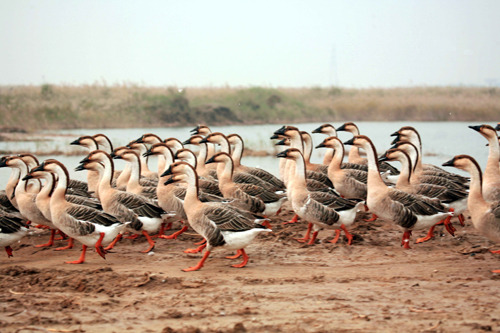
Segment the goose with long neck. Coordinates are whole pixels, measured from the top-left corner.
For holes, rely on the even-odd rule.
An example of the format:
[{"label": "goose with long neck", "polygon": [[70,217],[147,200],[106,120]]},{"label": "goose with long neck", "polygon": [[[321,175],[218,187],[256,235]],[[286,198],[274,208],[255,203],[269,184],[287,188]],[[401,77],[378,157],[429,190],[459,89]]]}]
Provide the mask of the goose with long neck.
[{"label": "goose with long neck", "polygon": [[244,142],[240,135],[236,134],[231,134],[227,136],[229,144],[234,146],[232,157],[234,164],[234,170],[237,171],[246,172],[260,178],[265,181],[282,190],[285,190],[285,184],[279,179],[270,173],[260,168],[251,167],[247,166],[241,164],[241,160],[244,150]]},{"label": "goose with long neck", "polygon": [[6,212],[0,209],[0,247],[4,247],[7,254],[8,258],[13,257],[12,249],[10,245],[16,243],[27,234],[28,230],[28,226],[23,218]]},{"label": "goose with long neck", "polygon": [[[104,173],[99,186],[99,193],[104,211],[115,216],[124,223],[129,222],[127,226],[127,231],[136,234],[143,234],[151,246],[146,250],[142,252],[150,252],[154,248],[155,244],[149,235],[150,234],[158,231],[164,219],[176,215],[168,213],[158,206],[150,199],[131,193],[119,191],[111,187],[112,176],[114,167],[112,157],[104,151],[98,150],[89,154],[81,163],[91,162],[94,161],[103,163],[104,167]],[[114,247],[115,242],[109,245]],[[119,240],[120,236],[115,240]]]},{"label": "goose with long neck", "polygon": [[[70,145],[77,145],[88,149],[89,152],[91,152],[99,149],[99,146],[95,138],[91,136],[82,136],[77,139],[71,142]],[[87,173],[87,177],[88,191],[95,192],[98,186],[99,177],[97,172],[89,170]]]},{"label": "goose with long neck", "polygon": [[[19,210],[19,206],[17,202],[17,198],[15,196],[15,190],[20,178],[20,170],[17,168],[11,168],[11,174],[7,182],[5,190],[7,198],[16,209]],[[3,160],[7,157],[3,157],[2,160]]]},{"label": "goose with long neck", "polygon": [[[202,137],[206,137],[212,133],[211,129],[208,126],[199,124],[199,125],[192,130],[190,131],[192,136],[197,135],[201,135]],[[212,157],[215,153],[216,152],[215,145],[213,144],[207,144],[207,159]]]},{"label": "goose with long neck", "polygon": [[[304,159],[302,154],[297,148],[291,148],[277,154],[277,157],[288,159],[293,164],[291,168],[293,174],[289,180],[287,188],[288,198],[295,213],[303,219],[309,222],[307,232],[305,236],[297,241],[302,242],[309,240],[308,244],[313,245],[319,231],[324,228],[336,230],[336,236],[331,242],[336,244],[340,235],[340,230],[344,231],[348,240],[348,244],[351,244],[353,237],[347,230],[347,226],[351,225],[354,221],[358,210],[363,206],[364,202],[359,203],[325,193],[308,191],[306,185],[306,168]],[[310,232],[314,228],[313,236],[310,239]]]},{"label": "goose with long neck", "polygon": [[170,137],[172,138],[166,138],[163,142],[171,149],[174,154],[179,150],[184,148],[183,144],[182,143],[179,139]]},{"label": "goose with long neck", "polygon": [[[324,124],[312,131],[313,135],[315,133],[325,134],[327,137],[336,136],[337,136],[337,132],[335,128],[335,127],[330,124]],[[333,157],[334,151],[331,149],[326,149],[325,155],[323,160],[323,164],[325,165],[329,165]]]},{"label": "goose with long neck", "polygon": [[[282,151],[288,149],[287,146],[290,146],[290,139],[284,136],[275,134],[269,138],[272,140],[275,139],[279,139],[280,141],[276,143],[275,142],[275,146],[284,146],[284,149],[280,151]],[[280,180],[284,182],[284,177],[286,166],[287,160],[285,159],[279,159],[279,176]]]},{"label": "goose with long neck", "polygon": [[82,243],[82,253],[79,259],[75,261],[65,262],[69,264],[79,264],[84,263],[87,247],[93,246],[101,257],[105,258],[106,252],[101,245],[111,242],[125,227],[118,219],[97,209],[71,203],[66,200],[67,188],[69,181],[69,174],[65,166],[57,160],[50,159],[45,161],[32,171],[35,172],[50,172],[56,174],[58,181],[55,189],[50,200],[50,213],[53,223],[68,236],[77,240]]},{"label": "goose with long neck", "polygon": [[158,178],[158,173],[156,172],[151,171],[148,166],[148,161],[147,157],[144,157],[144,153],[146,153],[147,149],[146,145],[142,143],[141,143],[132,142],[127,145],[127,147],[135,151],[138,155],[140,159],[141,175],[143,177],[157,181],[159,177]]},{"label": "goose with long neck", "polygon": [[306,169],[311,171],[320,172],[324,174],[328,174],[328,165],[311,163],[310,160],[314,147],[311,135],[308,132],[304,131],[300,131],[301,136],[303,143],[304,151],[303,149],[303,154],[306,165]]},{"label": "goose with long neck", "polygon": [[[220,191],[219,186],[219,182],[215,180],[212,180],[204,178],[199,178],[199,184],[201,192],[206,193],[213,195],[222,197],[222,193]],[[177,151],[174,157],[177,160],[181,160],[186,162],[193,166],[197,171],[197,166],[198,160],[197,162],[196,155],[190,150],[186,148]]]},{"label": "goose with long neck", "polygon": [[[276,191],[281,190],[273,185],[257,177],[246,172],[233,172],[233,181],[236,183],[244,183],[257,185],[263,187],[267,189]],[[226,136],[220,132],[216,132],[210,134],[199,142],[202,143],[212,143],[217,144],[221,146],[221,151],[231,155],[231,148],[228,140]],[[218,163],[217,170],[217,174],[224,171],[224,165]]]},{"label": "goose with long neck", "polygon": [[334,155],[328,167],[328,177],[332,182],[336,191],[345,198],[352,199],[359,199],[366,200],[367,190],[367,172],[361,170],[349,169],[342,169],[341,166],[345,151],[344,146],[339,138],[331,136],[318,145],[316,148],[326,147],[334,150]]},{"label": "goose with long neck", "polygon": [[484,170],[482,186],[483,190],[483,196],[486,201],[500,201],[500,148],[499,139],[495,129],[491,126],[487,125],[480,125],[478,126],[470,126],[468,127],[478,132],[488,140],[489,150],[489,154],[485,170]]},{"label": "goose with long neck", "polygon": [[[32,154],[28,153],[22,153],[17,155],[25,162],[28,167],[28,171],[33,169],[37,167],[39,163],[38,159]],[[33,181],[28,181],[27,191],[33,193],[39,193],[42,187],[40,180],[31,180]]]},{"label": "goose with long neck", "polygon": [[434,205],[431,200],[424,199],[397,189],[387,187],[382,178],[379,170],[377,153],[375,147],[369,138],[362,135],[358,135],[343,144],[354,145],[365,150],[367,154],[368,164],[368,179],[367,204],[371,211],[378,216],[387,221],[391,221],[404,229],[402,244],[405,248],[410,248],[409,241],[411,235],[411,231],[416,229],[429,228],[442,220],[453,215]]},{"label": "goose with long neck", "polygon": [[282,203],[286,200],[286,196],[282,194],[277,194],[274,192],[252,184],[234,184],[233,177],[234,168],[232,159],[230,155],[223,152],[221,152],[216,154],[205,163],[221,163],[225,168],[221,171],[218,170],[219,188],[225,199],[232,199],[231,204],[240,208],[245,209],[253,213],[260,214],[264,214],[264,216],[271,216],[277,214],[281,207]]},{"label": "goose with long neck", "polygon": [[422,164],[422,143],[421,138],[417,130],[410,126],[405,126],[391,135],[396,137],[395,138],[392,143],[393,144],[399,141],[408,141],[415,145],[418,151],[418,158],[416,162],[412,161],[413,164],[415,164],[415,173],[419,175],[425,172],[425,174],[430,175],[444,177],[464,184],[468,183],[468,178],[459,175],[451,173],[437,166],[430,164]]},{"label": "goose with long neck", "polygon": [[37,247],[48,247],[53,245],[55,231],[57,228],[51,221],[45,217],[36,204],[36,193],[27,192],[27,188],[29,179],[25,179],[25,177],[28,173],[28,167],[24,161],[18,156],[11,156],[5,158],[0,161],[0,167],[5,167],[14,168],[19,170],[19,181],[15,189],[15,194],[21,215],[35,225],[39,224],[40,225],[45,226],[53,230],[51,233],[51,237],[48,243],[35,246]]},{"label": "goose with long neck", "polygon": [[186,213],[190,224],[194,230],[206,239],[206,250],[201,260],[196,266],[185,269],[182,271],[193,271],[202,268],[213,248],[218,247],[222,247],[229,250],[238,250],[238,254],[230,259],[233,259],[243,255],[243,262],[232,267],[240,268],[245,266],[248,262],[248,256],[245,251],[245,247],[249,245],[257,235],[263,232],[270,232],[271,230],[256,223],[256,218],[249,213],[223,203],[203,203],[199,200],[198,193],[198,176],[194,168],[185,162],[175,162],[170,167],[162,176],[172,175],[165,183],[165,185],[177,182],[187,182],[187,190],[184,202],[184,209]]},{"label": "goose with long neck", "polygon": [[129,163],[131,168],[131,174],[129,179],[127,183],[126,191],[132,193],[139,195],[144,196],[150,199],[157,199],[156,186],[144,186],[140,184],[141,170],[141,164],[140,159],[137,153],[133,150],[129,150],[121,151],[120,154],[115,154],[114,159],[122,159]]},{"label": "goose with long neck", "polygon": [[199,152],[197,158],[196,170],[199,177],[209,178],[210,179],[217,180],[217,173],[215,169],[218,166],[215,164],[208,166],[213,166],[213,168],[208,168],[205,164],[207,157],[207,143],[200,143],[204,138],[200,135],[193,135],[182,144],[187,145],[194,145],[199,147]]},{"label": "goose with long neck", "polygon": [[[152,145],[163,142],[163,141],[158,135],[151,133],[146,133],[136,140],[134,141],[137,143],[142,143]],[[166,163],[164,158],[162,155],[158,155],[158,160],[159,158],[158,165],[158,173],[162,173],[165,168],[165,163]]]},{"label": "goose with long neck", "polygon": [[[458,155],[443,164],[443,166],[452,166],[462,170],[466,171],[470,174],[471,180],[469,196],[468,207],[473,225],[482,235],[495,242],[500,242],[500,201],[493,201],[495,202],[486,201],[484,197],[483,180],[481,169],[475,159],[467,155]],[[500,270],[494,270],[493,273],[500,273]],[[490,251],[494,253],[500,253],[500,250],[496,251]]]}]

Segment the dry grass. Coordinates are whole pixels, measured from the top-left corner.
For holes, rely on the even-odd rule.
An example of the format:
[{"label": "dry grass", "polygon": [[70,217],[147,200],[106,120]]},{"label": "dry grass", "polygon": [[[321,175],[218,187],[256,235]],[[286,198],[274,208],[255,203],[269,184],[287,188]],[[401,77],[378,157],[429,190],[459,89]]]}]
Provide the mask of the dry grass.
[{"label": "dry grass", "polygon": [[298,88],[266,88],[258,87],[194,88],[180,89],[176,87],[147,87],[128,84],[112,86],[95,84],[78,86],[0,86],[0,113],[3,127],[15,127],[29,130],[61,128],[116,128],[162,126],[191,125],[203,122],[210,124],[244,123],[248,124],[298,122],[338,122],[350,120],[382,121],[401,120],[440,121],[498,121],[500,117],[500,88],[445,87],[425,87],[382,89]]}]

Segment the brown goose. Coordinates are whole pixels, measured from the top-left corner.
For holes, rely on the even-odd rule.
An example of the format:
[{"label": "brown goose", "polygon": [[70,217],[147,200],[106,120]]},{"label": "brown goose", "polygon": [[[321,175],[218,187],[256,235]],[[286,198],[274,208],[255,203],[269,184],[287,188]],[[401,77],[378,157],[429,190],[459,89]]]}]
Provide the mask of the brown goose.
[{"label": "brown goose", "polygon": [[[328,137],[335,136],[337,136],[337,133],[335,127],[334,127],[330,124],[324,124],[312,131],[313,135],[315,133],[319,133],[324,134]],[[332,149],[326,149],[326,152],[323,160],[323,164],[325,165],[329,165],[333,157],[333,153],[334,153]]]},{"label": "brown goose", "polygon": [[[200,135],[203,137],[205,137],[211,134],[212,132],[210,128],[208,126],[199,124],[199,125],[192,130],[190,131],[194,137],[194,135]],[[213,144],[207,144],[207,158],[211,158],[215,153],[216,152],[215,145]]]},{"label": "brown goose", "polygon": [[214,168],[208,168],[205,164],[207,157],[207,149],[208,143],[200,143],[204,138],[200,135],[193,135],[187,140],[182,144],[187,145],[194,145],[199,147],[199,152],[197,158],[196,170],[199,177],[215,180],[217,179],[216,164],[210,165],[209,166]]},{"label": "brown goose", "polygon": [[155,180],[153,181],[158,181],[158,173],[156,172],[151,171],[148,166],[148,162],[146,157],[144,157],[144,153],[146,153],[147,149],[146,145],[142,143],[138,143],[132,142],[127,145],[127,147],[135,151],[138,155],[140,159],[141,172],[141,176],[143,176],[148,179]]},{"label": "brown goose", "polygon": [[[88,149],[90,152],[99,149],[98,144],[94,137],[90,136],[82,136],[77,139],[71,142],[70,145],[77,145]],[[87,174],[87,178],[88,190],[92,192],[95,192],[98,185],[98,181],[99,177],[97,172],[88,170]]]},{"label": "brown goose", "polygon": [[416,229],[429,228],[440,221],[452,216],[454,214],[445,212],[443,208],[435,206],[433,202],[393,188],[387,187],[383,181],[379,171],[377,153],[375,147],[369,138],[362,135],[358,135],[343,144],[354,145],[362,149],[367,153],[368,163],[368,182],[367,205],[373,213],[385,220],[393,222],[405,230],[403,237],[402,244],[405,248],[410,248],[409,241],[411,235],[411,231]]},{"label": "brown goose", "polygon": [[187,214],[189,222],[193,229],[207,240],[206,246],[206,250],[203,257],[197,265],[183,270],[184,271],[193,271],[202,268],[213,248],[218,247],[222,247],[229,250],[238,250],[238,255],[229,258],[234,259],[243,255],[243,262],[232,267],[240,268],[245,266],[248,262],[249,257],[243,249],[250,244],[257,235],[263,232],[270,232],[271,230],[256,223],[256,219],[249,213],[242,212],[236,208],[226,204],[218,203],[202,203],[198,197],[198,177],[194,168],[185,162],[175,162],[170,167],[162,176],[173,175],[166,183],[166,185],[180,181],[188,183],[186,196],[184,202],[184,209]]},{"label": "brown goose", "polygon": [[4,247],[8,256],[8,258],[13,257],[12,249],[10,245],[16,243],[27,234],[28,230],[28,226],[25,220],[17,216],[8,213],[0,209],[0,247]]}]

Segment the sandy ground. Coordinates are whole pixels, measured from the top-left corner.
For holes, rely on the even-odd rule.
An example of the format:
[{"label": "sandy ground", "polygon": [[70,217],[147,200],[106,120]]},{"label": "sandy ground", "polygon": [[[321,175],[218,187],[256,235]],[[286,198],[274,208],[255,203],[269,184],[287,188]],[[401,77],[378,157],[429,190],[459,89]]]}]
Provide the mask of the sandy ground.
[{"label": "sandy ground", "polygon": [[[488,248],[498,249],[474,230],[468,217],[464,229],[456,223],[457,230],[455,239],[437,227],[436,238],[424,244],[412,244],[411,251],[399,247],[402,231],[385,221],[361,222],[350,228],[356,239],[350,247],[343,238],[337,245],[326,242],[334,236],[334,231],[321,231],[315,245],[307,246],[292,239],[304,235],[306,223],[282,226],[281,222],[289,220],[293,214],[289,212],[272,220],[275,232],[258,238],[247,250],[251,260],[245,268],[239,269],[229,267],[242,259],[230,260],[224,257],[233,254],[223,250],[215,250],[201,271],[185,273],[180,270],[194,265],[202,258],[200,254],[189,255],[181,252],[201,239],[191,230],[176,240],[159,240],[153,254],[139,253],[148,247],[144,238],[122,241],[104,261],[93,251],[88,252],[86,264],[68,266],[64,261],[78,259],[81,247],[61,252],[48,248],[33,248],[49,239],[46,231],[27,237],[14,247],[14,258],[8,259],[3,251],[0,256],[0,332],[9,332],[336,332],[465,332],[500,331],[500,276],[491,273],[491,269],[500,269],[500,256],[489,253]],[[425,235],[425,231],[414,232],[412,242]]]}]

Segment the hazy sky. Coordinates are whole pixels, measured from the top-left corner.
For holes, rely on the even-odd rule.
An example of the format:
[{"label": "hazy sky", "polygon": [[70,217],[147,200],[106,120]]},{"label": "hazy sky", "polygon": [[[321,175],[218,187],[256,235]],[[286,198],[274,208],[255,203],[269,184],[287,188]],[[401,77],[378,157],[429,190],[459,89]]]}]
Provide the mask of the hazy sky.
[{"label": "hazy sky", "polygon": [[254,85],[298,87],[303,86],[327,86],[333,83],[348,87],[375,87],[425,85],[486,85],[495,80],[500,86],[500,1],[465,0],[323,1],[270,1],[248,0],[214,1],[210,0],[146,1],[101,1],[43,0],[33,1],[0,1],[0,85],[55,83],[80,84],[104,80],[109,84],[128,82],[149,85],[208,86],[245,86]]}]

